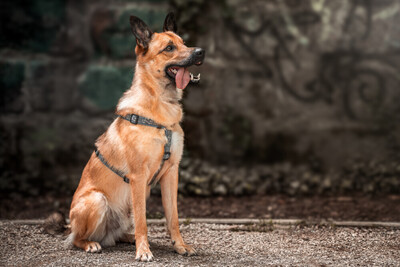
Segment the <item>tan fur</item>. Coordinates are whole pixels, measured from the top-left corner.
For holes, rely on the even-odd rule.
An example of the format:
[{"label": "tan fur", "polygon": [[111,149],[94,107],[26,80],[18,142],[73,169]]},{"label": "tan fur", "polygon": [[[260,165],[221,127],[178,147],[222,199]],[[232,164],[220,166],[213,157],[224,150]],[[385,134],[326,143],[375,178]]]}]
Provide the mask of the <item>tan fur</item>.
[{"label": "tan fur", "polygon": [[[70,210],[71,228],[71,239],[74,245],[88,252],[99,252],[102,246],[114,245],[116,241],[133,241],[131,232],[134,224],[134,232],[136,244],[136,259],[148,261],[152,259],[147,238],[146,211],[146,199],[150,191],[149,182],[160,166],[166,140],[164,130],[141,125],[134,125],[118,117],[112,123],[104,134],[100,136],[96,143],[98,148],[109,163],[113,166],[125,172],[130,180],[130,184],[125,183],[122,179],[107,168],[93,153],[83,172],[79,185],[74,195]],[[190,55],[193,50],[185,46],[181,38],[172,32],[154,33],[147,52],[144,55],[141,46],[136,46],[137,62],[134,79],[131,87],[120,100],[117,109],[118,115],[136,114],[149,118],[173,131],[171,153],[170,159],[166,161],[157,178],[161,184],[162,198],[168,229],[176,251],[181,254],[194,254],[195,250],[184,243],[179,230],[177,204],[178,170],[183,148],[183,132],[180,125],[183,113],[179,101],[182,94],[181,90],[176,88],[174,83],[165,77],[165,68],[169,63],[183,60]],[[170,41],[178,48],[172,53],[159,53]]]}]

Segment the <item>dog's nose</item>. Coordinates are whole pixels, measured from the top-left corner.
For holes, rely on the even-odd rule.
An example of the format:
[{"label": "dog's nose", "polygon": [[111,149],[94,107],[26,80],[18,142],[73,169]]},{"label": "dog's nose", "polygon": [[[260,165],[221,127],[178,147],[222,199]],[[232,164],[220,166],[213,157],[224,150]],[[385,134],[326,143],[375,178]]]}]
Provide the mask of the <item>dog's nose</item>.
[{"label": "dog's nose", "polygon": [[205,52],[202,48],[196,48],[194,52],[195,54],[195,56],[202,57],[204,58]]},{"label": "dog's nose", "polygon": [[196,65],[201,65],[203,62],[205,55],[205,50],[201,48],[195,48],[194,53],[193,51],[194,60]]}]

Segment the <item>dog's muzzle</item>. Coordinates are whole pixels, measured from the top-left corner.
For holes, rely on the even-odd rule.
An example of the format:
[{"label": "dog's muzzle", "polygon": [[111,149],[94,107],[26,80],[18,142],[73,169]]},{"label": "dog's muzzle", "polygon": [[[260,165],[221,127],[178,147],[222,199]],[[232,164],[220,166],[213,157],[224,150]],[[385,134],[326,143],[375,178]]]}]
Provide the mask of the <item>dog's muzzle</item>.
[{"label": "dog's muzzle", "polygon": [[175,81],[178,89],[184,89],[188,83],[198,84],[200,80],[200,72],[198,75],[194,75],[187,70],[187,68],[193,65],[199,66],[203,63],[205,56],[205,50],[201,48],[192,48],[190,56],[183,61],[166,66],[165,72],[166,72],[168,78]]}]

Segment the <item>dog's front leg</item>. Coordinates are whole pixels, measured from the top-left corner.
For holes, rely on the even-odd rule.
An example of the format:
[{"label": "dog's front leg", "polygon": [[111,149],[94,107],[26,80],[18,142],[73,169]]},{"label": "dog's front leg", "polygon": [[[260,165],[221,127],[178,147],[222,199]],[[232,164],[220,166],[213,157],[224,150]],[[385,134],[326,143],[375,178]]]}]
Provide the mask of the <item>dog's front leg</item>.
[{"label": "dog's front leg", "polygon": [[154,258],[149,248],[148,238],[147,234],[146,213],[146,196],[147,182],[144,176],[137,176],[132,179],[131,182],[132,200],[135,230],[136,255],[135,259],[139,261],[150,261]]},{"label": "dog's front leg", "polygon": [[195,249],[190,246],[185,244],[181,235],[179,228],[177,204],[178,180],[178,165],[171,167],[168,171],[162,178],[160,181],[161,186],[162,200],[163,205],[166,219],[167,223],[167,227],[171,237],[174,248],[176,252],[182,255],[195,255],[196,253]]}]

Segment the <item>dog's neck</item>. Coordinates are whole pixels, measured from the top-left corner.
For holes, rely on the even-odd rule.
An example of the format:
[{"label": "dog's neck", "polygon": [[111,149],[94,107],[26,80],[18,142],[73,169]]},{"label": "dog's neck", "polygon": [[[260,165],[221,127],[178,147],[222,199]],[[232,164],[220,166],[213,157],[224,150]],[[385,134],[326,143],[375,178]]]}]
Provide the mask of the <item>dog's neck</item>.
[{"label": "dog's neck", "polygon": [[174,83],[166,79],[161,80],[156,78],[143,66],[137,63],[134,77],[131,88],[126,92],[120,100],[117,107],[117,114],[122,115],[135,114],[149,118],[163,125],[168,127],[180,122],[183,115],[182,109],[179,101],[182,95],[182,91],[176,88]]}]

